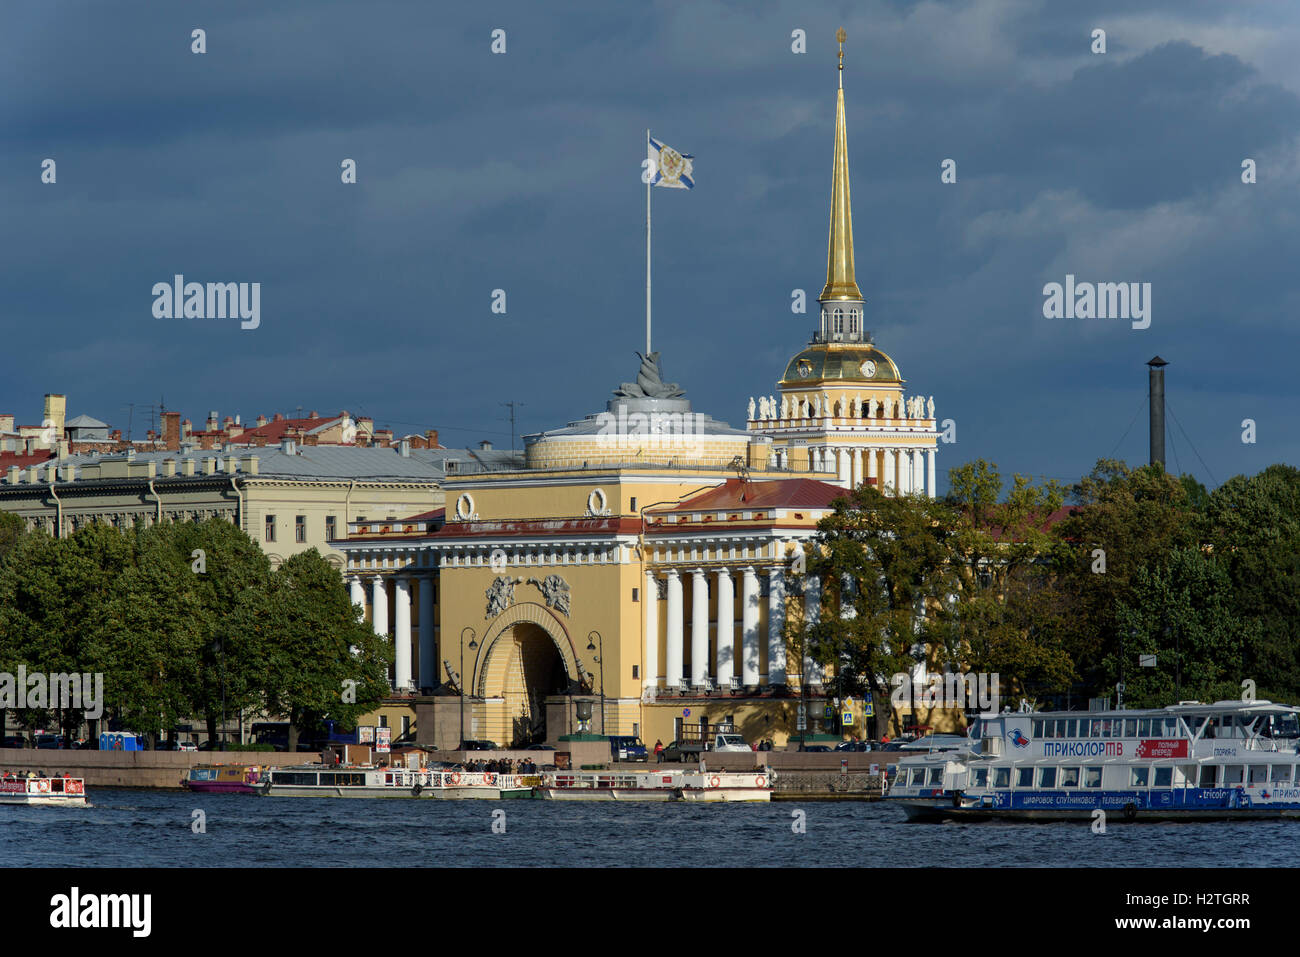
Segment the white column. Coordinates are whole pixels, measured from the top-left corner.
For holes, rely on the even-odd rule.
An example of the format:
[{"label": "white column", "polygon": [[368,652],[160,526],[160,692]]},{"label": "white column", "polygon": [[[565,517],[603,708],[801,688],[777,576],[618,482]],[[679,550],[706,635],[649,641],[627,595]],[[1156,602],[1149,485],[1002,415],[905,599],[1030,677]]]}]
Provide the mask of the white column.
[{"label": "white column", "polygon": [[759,585],[756,571],[753,566],[746,566],[743,571],[742,588],[742,685],[749,687],[759,685],[758,663],[759,659]]},{"label": "white column", "polygon": [[[817,624],[820,620],[821,581],[818,576],[810,576],[806,579],[805,588],[805,623],[810,626]],[[809,684],[823,684],[822,668],[814,662],[805,650],[803,669],[804,680]]]},{"label": "white column", "polygon": [[719,687],[725,689],[729,687],[731,678],[735,672],[735,659],[734,585],[730,568],[722,568],[717,571],[717,621],[715,671]]},{"label": "white column", "polygon": [[659,640],[658,617],[658,593],[656,576],[652,570],[646,569],[644,577],[644,584],[642,598],[644,605],[645,639],[643,676],[643,687],[653,689],[658,687],[658,648]]},{"label": "white column", "polygon": [[781,567],[772,567],[769,571],[768,646],[768,666],[767,685],[786,684],[786,653],[784,633],[785,615],[785,583],[784,572]]},{"label": "white column", "polygon": [[884,486],[883,491],[887,494],[894,494],[896,490],[895,479],[895,464],[896,454],[893,449],[887,448],[884,451]]},{"label": "white column", "polygon": [[386,580],[381,576],[375,576],[372,580],[372,625],[376,635],[385,636],[389,633],[388,614],[388,606],[386,588]]},{"label": "white column", "polygon": [[[873,479],[878,478],[877,473],[877,449],[873,447],[869,447],[866,451],[867,463],[867,479]],[[880,490],[880,485],[878,481],[875,486]]]},{"label": "white column", "polygon": [[419,643],[419,684],[420,688],[431,687],[436,684],[437,667],[435,643],[435,619],[433,595],[433,579],[426,576],[419,579],[418,589],[419,617],[418,635]]},{"label": "white column", "polygon": [[927,452],[927,493],[930,498],[935,498],[937,493],[935,469],[935,450],[930,448]]},{"label": "white column", "polygon": [[913,481],[912,486],[914,491],[922,494],[926,494],[925,473],[925,469],[922,450],[916,449],[912,452],[913,474]]},{"label": "white column", "polygon": [[864,483],[862,453],[861,447],[854,447],[852,454],[852,487],[856,488]]},{"label": "white column", "polygon": [[708,595],[707,578],[703,570],[699,568],[692,571],[692,614],[691,637],[692,656],[691,671],[691,685],[703,686],[708,675]]},{"label": "white column", "polygon": [[842,447],[835,450],[835,453],[838,460],[838,476],[839,484],[847,489],[852,488],[852,479],[850,454],[848,449]]},{"label": "white column", "polygon": [[410,578],[403,576],[396,579],[395,588],[394,628],[395,653],[394,657],[395,689],[406,690],[411,684],[411,617]]},{"label": "white column", "polygon": [[680,574],[677,569],[668,569],[667,574],[666,605],[666,681],[668,688],[676,690],[683,675],[684,625],[683,591]]},{"label": "white column", "polygon": [[364,586],[359,576],[353,576],[349,578],[350,598],[352,604],[359,606],[363,611],[366,605],[365,592]]}]

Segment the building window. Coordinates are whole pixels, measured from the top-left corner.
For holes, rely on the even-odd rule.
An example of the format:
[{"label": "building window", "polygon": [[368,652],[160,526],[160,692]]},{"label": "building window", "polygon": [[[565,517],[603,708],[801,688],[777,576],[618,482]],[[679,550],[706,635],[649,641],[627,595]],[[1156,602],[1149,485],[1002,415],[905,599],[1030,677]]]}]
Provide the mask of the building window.
[{"label": "building window", "polygon": [[630,510],[634,512],[637,510],[637,497],[631,497],[630,502]]},{"label": "building window", "polygon": [[639,665],[632,665],[632,679],[639,679]]},{"label": "building window", "polygon": [[268,514],[265,518],[265,541],[270,542],[276,541],[275,532],[275,515]]},{"label": "building window", "polygon": [[639,602],[639,588],[635,587],[632,590],[632,602]]},{"label": "building window", "polygon": [[298,514],[295,518],[295,541],[298,543],[306,543],[306,517]]},{"label": "building window", "polygon": [[333,540],[336,536],[336,517],[332,515],[328,515],[325,520],[326,540]]}]

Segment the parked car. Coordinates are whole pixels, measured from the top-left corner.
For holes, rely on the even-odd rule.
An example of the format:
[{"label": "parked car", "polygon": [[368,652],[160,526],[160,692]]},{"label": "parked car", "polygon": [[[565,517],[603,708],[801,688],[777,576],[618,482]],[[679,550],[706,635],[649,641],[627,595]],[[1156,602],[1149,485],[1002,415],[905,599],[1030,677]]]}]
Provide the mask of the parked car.
[{"label": "parked car", "polygon": [[676,763],[698,759],[698,745],[690,750],[683,750],[683,742],[672,741],[658,754],[658,763]]},{"label": "parked car", "polygon": [[526,747],[525,750],[530,751],[554,751],[555,749],[549,745],[539,744],[534,744]]},{"label": "parked car", "polygon": [[642,762],[648,762],[648,753],[645,745],[638,736],[610,736],[611,757],[617,761]]},{"label": "parked car", "polygon": [[24,748],[28,747],[27,741],[24,735],[11,735],[3,737],[3,747],[8,748]]},{"label": "parked car", "polygon": [[63,741],[60,735],[47,734],[36,737],[36,748],[41,749],[64,749]]},{"label": "parked car", "polygon": [[465,740],[461,742],[459,750],[468,751],[486,751],[497,750],[498,747],[496,743],[485,740]]},{"label": "parked car", "polygon": [[177,744],[177,750],[187,752],[195,752],[198,750],[198,746],[192,741],[182,741]]},{"label": "parked car", "polygon": [[749,752],[753,750],[744,740],[743,736],[737,733],[717,733],[710,750],[716,752]]},{"label": "parked car", "polygon": [[812,752],[827,753],[831,752],[831,748],[826,745],[820,745],[814,744],[810,745],[802,744],[796,749],[801,752]]}]

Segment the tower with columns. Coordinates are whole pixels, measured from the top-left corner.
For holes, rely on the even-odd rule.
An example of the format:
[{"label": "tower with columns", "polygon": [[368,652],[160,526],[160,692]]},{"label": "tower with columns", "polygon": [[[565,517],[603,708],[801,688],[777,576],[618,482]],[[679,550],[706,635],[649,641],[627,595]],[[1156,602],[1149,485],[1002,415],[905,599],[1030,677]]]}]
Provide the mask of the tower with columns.
[{"label": "tower with columns", "polygon": [[875,344],[866,326],[865,301],[856,282],[843,80],[843,30],[838,33],[840,49],[826,283],[819,297],[819,321],[807,346],[790,360],[778,385],[779,394],[750,400],[747,428],[771,437],[773,462],[778,468],[828,473],[825,480],[849,488],[872,483],[888,494],[936,494],[935,459],[938,437],[932,397],[908,393],[897,363]]}]

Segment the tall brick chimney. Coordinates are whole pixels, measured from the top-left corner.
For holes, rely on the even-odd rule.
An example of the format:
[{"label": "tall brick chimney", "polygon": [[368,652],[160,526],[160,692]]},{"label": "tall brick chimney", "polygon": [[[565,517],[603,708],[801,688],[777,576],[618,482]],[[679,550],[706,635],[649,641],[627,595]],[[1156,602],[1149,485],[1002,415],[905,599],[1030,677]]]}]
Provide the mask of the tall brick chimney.
[{"label": "tall brick chimney", "polygon": [[176,451],[180,449],[181,427],[181,412],[164,412],[162,418],[162,435],[164,446],[167,450]]}]

